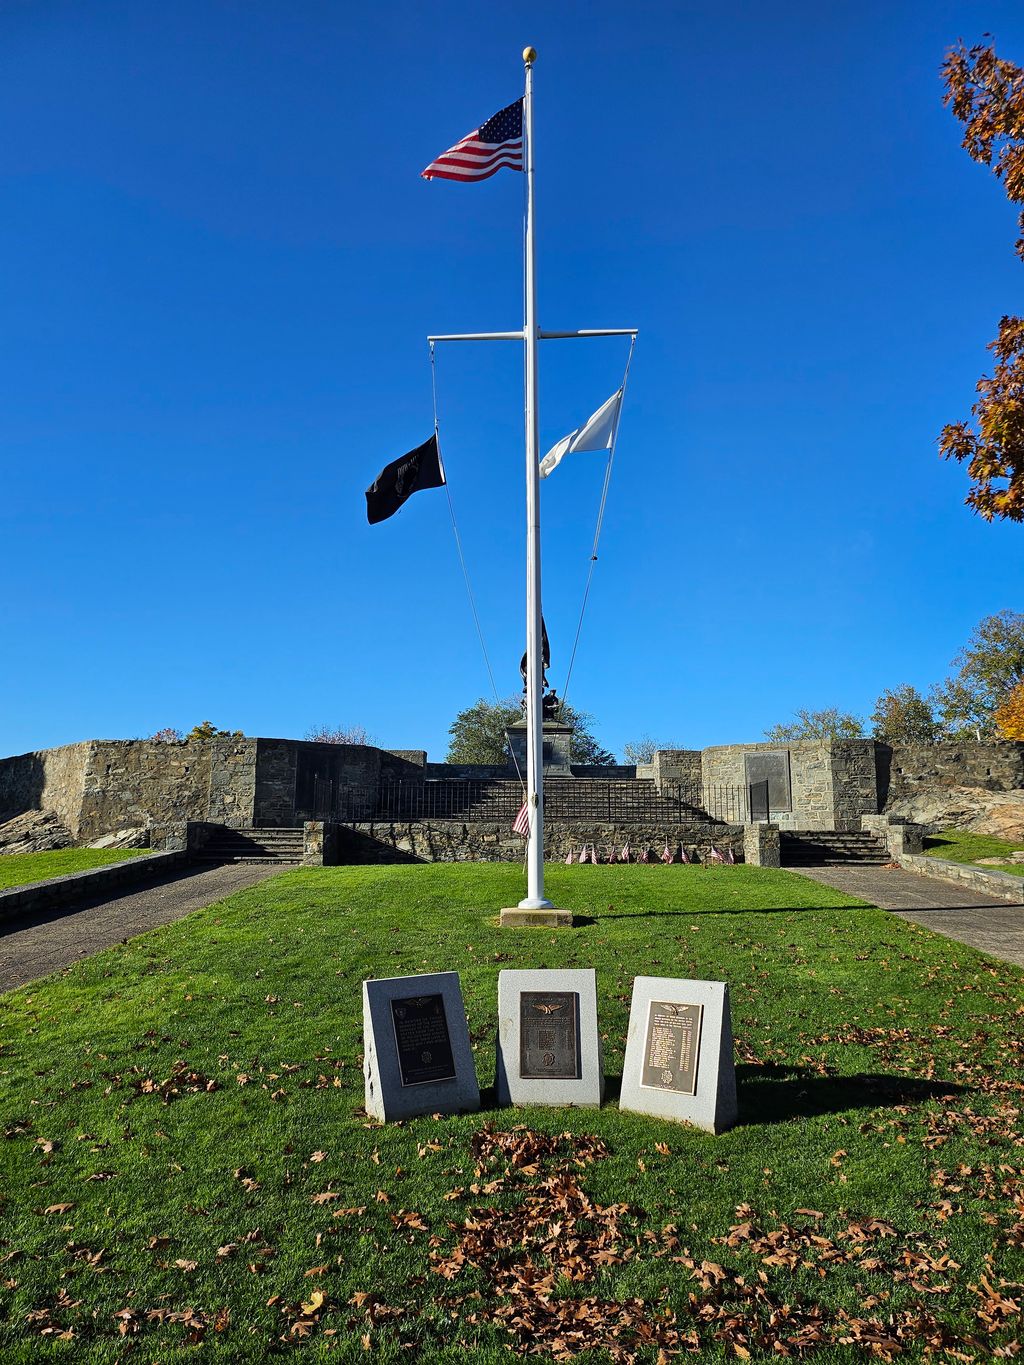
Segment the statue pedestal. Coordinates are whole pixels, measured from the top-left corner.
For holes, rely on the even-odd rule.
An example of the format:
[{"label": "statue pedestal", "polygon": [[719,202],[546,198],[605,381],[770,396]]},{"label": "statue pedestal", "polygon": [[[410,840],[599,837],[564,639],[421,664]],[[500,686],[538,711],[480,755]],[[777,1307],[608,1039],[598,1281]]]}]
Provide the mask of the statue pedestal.
[{"label": "statue pedestal", "polygon": [[[543,772],[545,777],[572,777],[570,759],[573,730],[571,726],[555,721],[544,721],[543,726]],[[509,743],[520,772],[525,780],[527,767],[527,726],[525,719],[508,726]]]}]

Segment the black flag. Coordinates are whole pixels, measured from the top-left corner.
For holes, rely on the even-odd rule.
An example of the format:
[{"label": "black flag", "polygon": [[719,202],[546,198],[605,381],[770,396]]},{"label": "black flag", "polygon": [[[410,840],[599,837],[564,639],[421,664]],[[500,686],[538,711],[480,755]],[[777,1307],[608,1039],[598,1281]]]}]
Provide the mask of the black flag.
[{"label": "black flag", "polygon": [[412,493],[429,488],[443,486],[446,482],[440,460],[436,432],[428,441],[386,466],[366,492],[368,522],[375,525],[393,515]]}]

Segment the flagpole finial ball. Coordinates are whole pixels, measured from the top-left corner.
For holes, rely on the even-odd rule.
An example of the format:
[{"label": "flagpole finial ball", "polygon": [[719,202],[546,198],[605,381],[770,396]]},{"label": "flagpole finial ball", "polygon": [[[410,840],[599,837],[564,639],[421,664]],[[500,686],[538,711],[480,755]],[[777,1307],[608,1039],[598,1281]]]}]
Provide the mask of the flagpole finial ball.
[{"label": "flagpole finial ball", "polygon": [[536,61],[537,57],[536,49],[531,46],[527,46],[523,51],[523,59],[525,64],[531,65]]}]

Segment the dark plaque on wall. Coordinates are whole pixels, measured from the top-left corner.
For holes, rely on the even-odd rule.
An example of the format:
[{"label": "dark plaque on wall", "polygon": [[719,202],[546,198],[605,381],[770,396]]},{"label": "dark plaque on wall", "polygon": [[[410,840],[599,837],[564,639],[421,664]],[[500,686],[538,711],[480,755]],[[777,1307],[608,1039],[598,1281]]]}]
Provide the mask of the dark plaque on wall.
[{"label": "dark plaque on wall", "polygon": [[391,1008],[402,1087],[455,1079],[456,1072],[442,994],[432,994],[391,1000]]},{"label": "dark plaque on wall", "polygon": [[521,1079],[577,1079],[581,1078],[578,1024],[578,996],[576,992],[525,992],[520,993],[520,1059],[519,1074]]},{"label": "dark plaque on wall", "polygon": [[692,1095],[696,1093],[697,1070],[703,1005],[651,1001],[649,1008],[643,1058],[641,1086]]},{"label": "dark plaque on wall", "polygon": [[790,811],[792,807],[790,772],[790,757],[788,749],[762,752],[746,753],[744,757],[745,780],[748,787],[767,781],[769,806],[772,811]]}]

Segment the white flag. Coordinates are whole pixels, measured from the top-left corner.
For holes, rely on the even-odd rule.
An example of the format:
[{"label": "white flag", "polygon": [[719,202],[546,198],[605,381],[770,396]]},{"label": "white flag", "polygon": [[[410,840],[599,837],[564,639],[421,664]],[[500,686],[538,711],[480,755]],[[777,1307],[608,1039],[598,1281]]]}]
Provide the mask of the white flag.
[{"label": "white flag", "polygon": [[577,451],[590,452],[611,449],[614,440],[622,394],[621,388],[613,394],[588,420],[584,425],[556,443],[542,460],[539,467],[540,477],[545,478],[554,470],[566,454]]}]

